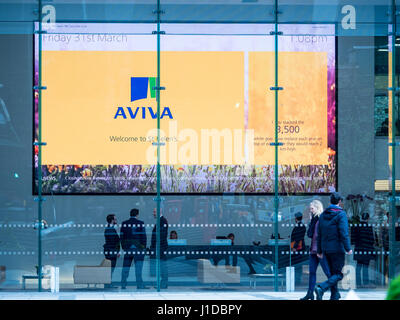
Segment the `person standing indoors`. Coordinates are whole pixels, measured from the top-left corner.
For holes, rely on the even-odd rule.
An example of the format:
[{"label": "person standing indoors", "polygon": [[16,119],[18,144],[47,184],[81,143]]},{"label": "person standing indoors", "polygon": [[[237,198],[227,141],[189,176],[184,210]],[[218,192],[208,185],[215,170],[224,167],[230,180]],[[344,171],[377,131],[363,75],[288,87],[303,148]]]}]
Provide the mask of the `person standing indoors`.
[{"label": "person standing indoors", "polygon": [[291,247],[295,252],[304,250],[305,247],[304,238],[306,232],[306,228],[302,221],[303,216],[301,212],[297,212],[296,214],[295,212],[295,222],[296,224],[291,234]]},{"label": "person standing indoors", "polygon": [[[225,266],[231,266],[236,267],[237,265],[238,259],[237,254],[233,254],[232,257],[232,263],[230,263],[230,257],[228,254],[225,258]],[[233,233],[229,233],[227,237],[227,239],[230,239],[231,241],[231,245],[234,246],[235,236]]]},{"label": "person standing indoors", "polygon": [[310,218],[310,223],[307,231],[307,235],[311,240],[309,262],[309,283],[308,290],[306,296],[299,300],[314,300],[314,290],[316,283],[316,273],[319,263],[328,279],[330,274],[328,263],[325,256],[321,260],[317,255],[317,239],[318,233],[319,217],[323,211],[323,207],[322,203],[318,200],[314,200],[309,204]]},{"label": "person standing indoors", "polygon": [[147,242],[146,233],[143,221],[137,219],[139,213],[139,209],[131,209],[130,214],[131,218],[122,223],[120,234],[121,238],[121,243],[124,253],[123,267],[121,281],[121,288],[126,290],[127,280],[132,262],[134,259],[135,267],[136,281],[138,289],[147,289],[149,288],[144,286],[142,276],[143,263],[144,259],[146,246]]},{"label": "person standing indoors", "polygon": [[370,260],[374,259],[376,257],[373,253],[375,249],[374,247],[375,241],[373,229],[371,225],[368,225],[369,216],[369,212],[364,212],[361,217],[362,220],[360,225],[352,228],[351,239],[353,245],[354,243],[354,259],[357,263],[356,268],[356,284],[358,288],[369,287],[369,274],[368,272]]},{"label": "person standing indoors", "polygon": [[[111,261],[111,279],[116,266],[117,259],[120,255],[119,250],[120,252],[120,238],[118,234],[116,229],[117,221],[115,214],[110,214],[106,217],[107,225],[104,232],[105,244],[103,245],[105,258]],[[105,284],[105,288],[116,288],[109,284]]]},{"label": "person standing indoors", "polygon": [[[168,222],[166,218],[162,215],[162,211],[160,207],[160,268],[161,276],[160,289],[168,289],[168,274],[167,261],[167,257],[165,253],[168,247]],[[151,243],[151,249],[154,250],[156,249],[157,233],[157,224],[155,224],[152,232]],[[157,211],[154,207],[153,214],[154,218],[157,219]]]},{"label": "person standing indoors", "polygon": [[320,216],[318,228],[317,245],[317,255],[321,260],[324,256],[327,261],[331,275],[328,280],[320,284],[315,287],[315,292],[317,300],[322,300],[324,292],[331,288],[331,300],[340,300],[340,295],[337,284],[343,279],[342,267],[344,267],[345,259],[345,253],[352,254],[348,229],[348,220],[345,212],[342,208],[343,204],[343,198],[337,191],[331,194],[330,200],[331,204]]},{"label": "person standing indoors", "polygon": [[295,215],[295,222],[296,224],[292,231],[290,238],[291,244],[291,249],[293,253],[291,260],[291,264],[295,266],[295,281],[296,285],[300,285],[302,276],[302,266],[300,261],[302,256],[301,255],[305,249],[305,243],[304,239],[306,231],[306,227],[304,225],[302,221],[303,216],[301,212],[297,212]]}]

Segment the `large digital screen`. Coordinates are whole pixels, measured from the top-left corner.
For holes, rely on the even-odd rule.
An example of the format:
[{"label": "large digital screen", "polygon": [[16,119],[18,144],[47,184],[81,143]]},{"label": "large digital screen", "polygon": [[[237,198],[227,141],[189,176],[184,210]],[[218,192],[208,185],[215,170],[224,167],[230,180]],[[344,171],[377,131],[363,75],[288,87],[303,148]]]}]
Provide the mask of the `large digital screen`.
[{"label": "large digital screen", "polygon": [[[161,192],[185,194],[224,193],[268,194],[274,192],[275,147],[270,144],[275,141],[275,79],[276,71],[280,89],[278,93],[278,135],[280,144],[278,155],[279,192],[285,194],[329,193],[336,189],[336,147],[335,27],[331,25],[281,25],[279,32],[277,61],[275,55],[274,25],[264,24],[163,24],[160,46],[160,85],[164,90],[160,90],[160,136]],[[152,33],[156,26],[152,24],[94,24],[57,24],[42,36],[42,85],[48,88],[42,91],[41,115],[42,140],[47,144],[42,149],[42,189],[45,194],[144,194],[156,192],[157,170],[157,37]],[[34,140],[38,141],[38,92],[35,92]],[[37,192],[38,160],[38,148],[34,146],[34,192]],[[37,35],[35,41],[35,82],[37,86],[39,72]]]}]

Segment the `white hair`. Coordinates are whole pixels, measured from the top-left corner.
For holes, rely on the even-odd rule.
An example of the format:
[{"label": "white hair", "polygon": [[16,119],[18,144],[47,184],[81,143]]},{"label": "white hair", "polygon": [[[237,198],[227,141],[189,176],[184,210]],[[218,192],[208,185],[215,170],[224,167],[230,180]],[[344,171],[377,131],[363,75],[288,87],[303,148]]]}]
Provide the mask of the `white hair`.
[{"label": "white hair", "polygon": [[313,200],[310,204],[310,206],[312,206],[315,210],[315,215],[317,216],[321,216],[319,215],[323,212],[324,208],[323,210],[323,205],[321,201],[317,200]]}]

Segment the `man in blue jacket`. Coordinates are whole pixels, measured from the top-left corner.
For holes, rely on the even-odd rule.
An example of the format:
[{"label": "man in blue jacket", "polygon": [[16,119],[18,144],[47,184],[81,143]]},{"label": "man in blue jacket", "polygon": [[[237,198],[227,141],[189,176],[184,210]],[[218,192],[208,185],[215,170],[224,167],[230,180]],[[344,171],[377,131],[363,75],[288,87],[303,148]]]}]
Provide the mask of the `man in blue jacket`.
[{"label": "man in blue jacket", "polygon": [[352,254],[348,229],[348,220],[345,211],[341,208],[343,199],[337,191],[331,194],[330,200],[331,204],[320,216],[319,221],[317,243],[317,256],[321,259],[325,256],[328,263],[331,274],[327,281],[324,282],[315,287],[315,291],[317,300],[321,300],[325,291],[331,288],[331,300],[340,300],[340,294],[337,285],[343,278],[342,269],[345,262],[345,253]]},{"label": "man in blue jacket", "polygon": [[124,251],[124,256],[121,283],[121,288],[126,289],[128,275],[133,259],[135,262],[135,269],[137,288],[140,289],[145,289],[149,288],[144,286],[142,276],[143,263],[145,254],[147,241],[145,228],[143,221],[137,219],[139,213],[139,209],[131,209],[130,214],[131,218],[123,222],[120,232],[121,245]]}]

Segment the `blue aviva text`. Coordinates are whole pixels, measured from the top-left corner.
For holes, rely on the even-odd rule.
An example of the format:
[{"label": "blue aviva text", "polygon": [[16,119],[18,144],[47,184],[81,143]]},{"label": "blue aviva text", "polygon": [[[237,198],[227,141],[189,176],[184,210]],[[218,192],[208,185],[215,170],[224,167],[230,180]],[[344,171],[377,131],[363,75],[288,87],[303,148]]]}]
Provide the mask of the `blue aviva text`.
[{"label": "blue aviva text", "polygon": [[[134,101],[148,98],[148,91],[150,87],[150,98],[157,98],[155,89],[156,81],[156,77],[131,77],[131,102]],[[117,107],[117,110],[115,114],[114,119],[121,118],[126,119],[129,117],[133,119],[141,118],[145,120],[148,113],[152,119],[157,119],[157,111],[153,111],[152,107]],[[161,120],[164,116],[173,119],[171,111],[169,107],[164,107],[160,117]]]},{"label": "blue aviva text", "polygon": [[[156,119],[157,117],[157,112],[153,111],[152,107],[138,107],[134,108],[130,107],[117,107],[117,110],[114,119],[116,119],[119,117],[125,119],[129,118],[134,119],[139,118],[146,119],[146,115],[149,114],[152,119]],[[164,107],[160,117],[161,120],[164,116],[173,119],[173,117],[171,111],[168,107]],[[140,110],[141,108],[141,112],[139,112]]]}]

